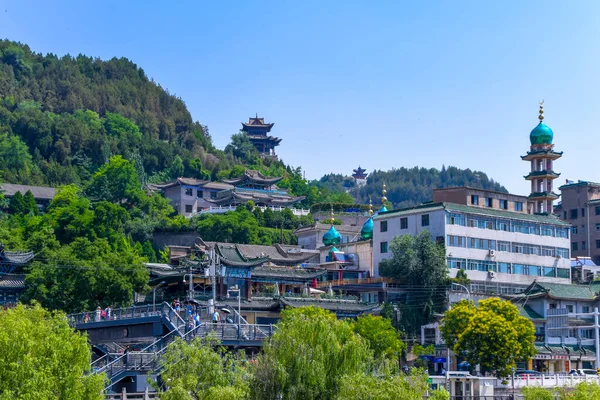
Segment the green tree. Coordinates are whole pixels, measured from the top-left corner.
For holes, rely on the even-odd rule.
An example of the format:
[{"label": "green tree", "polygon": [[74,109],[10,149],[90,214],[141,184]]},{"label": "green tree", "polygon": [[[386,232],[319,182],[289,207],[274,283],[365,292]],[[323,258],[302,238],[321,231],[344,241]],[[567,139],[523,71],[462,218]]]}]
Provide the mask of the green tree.
[{"label": "green tree", "polygon": [[100,400],[104,398],[103,391],[105,378],[103,374],[93,375],[89,374],[90,352],[86,337],[76,332],[70,327],[64,313],[51,313],[36,305],[30,308],[19,304],[16,308],[0,311],[0,362],[3,366],[0,370],[0,399],[5,400],[46,399],[71,399]]},{"label": "green tree", "polygon": [[113,203],[124,204],[132,204],[138,201],[142,194],[141,188],[135,166],[132,162],[124,159],[120,156],[115,156],[110,158],[109,162],[101,167],[94,175],[85,192],[91,197],[98,200],[105,200]]},{"label": "green tree", "polygon": [[149,262],[154,263],[158,262],[157,261],[156,253],[154,250],[150,241],[145,241],[142,247],[142,255],[147,258]]},{"label": "green tree", "polygon": [[445,312],[442,322],[441,331],[445,341],[453,349],[456,354],[461,354],[472,365],[478,364],[485,370],[495,372],[498,377],[504,377],[509,376],[517,361],[524,361],[535,355],[535,348],[533,344],[535,339],[535,329],[533,323],[528,319],[520,315],[518,308],[510,302],[501,300],[497,298],[490,298],[479,302],[478,308],[472,302],[464,300]]},{"label": "green tree", "polygon": [[352,375],[369,371],[372,365],[372,354],[368,349],[365,339],[355,334],[348,322],[337,320],[334,314],[316,307],[305,307],[298,309],[287,309],[282,312],[282,319],[278,324],[278,328],[269,343],[265,343],[264,352],[258,359],[252,387],[253,398],[264,400],[276,399],[282,397],[289,400],[304,399],[331,399],[336,397],[339,387],[339,379],[345,375]]},{"label": "green tree", "polygon": [[248,137],[245,133],[240,132],[231,136],[231,143],[227,145],[225,149],[225,153],[228,153],[248,164],[255,164],[259,158],[259,154],[254,145],[250,141]]},{"label": "green tree", "polygon": [[28,190],[23,197],[23,212],[29,214],[35,215],[39,214],[39,209],[37,205],[36,201],[31,191],[29,190]]},{"label": "green tree", "polygon": [[176,340],[168,349],[162,358],[162,367],[161,376],[163,381],[167,383],[167,389],[159,396],[163,400],[180,400],[184,399],[197,400],[240,400],[248,398],[248,375],[245,371],[241,359],[229,353],[218,345],[218,341],[210,337],[204,338],[196,338],[189,344],[180,339]]},{"label": "green tree", "polygon": [[[339,392],[335,399],[344,400],[394,400],[398,399],[407,400],[422,400],[424,393],[428,390],[427,375],[423,372],[416,372],[408,376],[404,376],[396,374],[384,374],[381,376],[377,376],[370,374],[364,374],[346,375],[340,381],[340,387]],[[442,389],[438,391],[433,391],[428,398],[435,400],[449,400],[449,393]]]},{"label": "green tree", "polygon": [[392,325],[390,320],[379,316],[366,315],[359,317],[353,324],[353,328],[356,333],[368,341],[369,347],[373,350],[375,358],[387,358],[397,361],[402,352],[406,349],[406,345],[400,339],[399,333]]},{"label": "green tree", "polygon": [[25,213],[26,210],[23,196],[20,192],[16,192],[11,198],[9,201],[9,207],[8,209],[11,214],[18,215]]},{"label": "green tree", "polygon": [[81,236],[69,244],[54,250],[43,251],[39,260],[34,261],[28,269],[26,280],[26,289],[21,299],[27,302],[36,301],[49,309],[70,312],[78,312],[94,309],[98,306],[124,307],[131,305],[135,292],[145,292],[148,288],[148,272],[143,264],[143,260],[125,240],[121,243],[121,249],[114,250],[106,239],[97,239],[92,241]]},{"label": "green tree", "polygon": [[400,321],[400,328],[411,336],[420,332],[420,326],[430,323],[433,313],[443,311],[445,304],[445,293],[449,278],[444,245],[433,242],[428,231],[424,230],[416,236],[407,235],[395,237],[390,244],[392,257],[380,263],[379,267],[381,276],[394,278],[409,288],[405,293],[404,301],[398,304],[401,316]]}]

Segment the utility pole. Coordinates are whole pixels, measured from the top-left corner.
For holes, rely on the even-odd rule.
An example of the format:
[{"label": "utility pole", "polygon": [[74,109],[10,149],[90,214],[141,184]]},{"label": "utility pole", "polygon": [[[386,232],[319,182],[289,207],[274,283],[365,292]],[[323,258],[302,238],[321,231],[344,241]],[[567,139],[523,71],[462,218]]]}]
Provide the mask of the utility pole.
[{"label": "utility pole", "polygon": [[193,300],[194,296],[193,291],[194,290],[193,285],[193,275],[192,264],[190,261],[189,280],[189,292],[188,297],[189,295],[189,300]]},{"label": "utility pole", "polygon": [[594,320],[595,338],[595,342],[596,364],[596,368],[600,368],[600,339],[599,334],[600,330],[599,321],[599,312],[598,307],[594,307]]}]

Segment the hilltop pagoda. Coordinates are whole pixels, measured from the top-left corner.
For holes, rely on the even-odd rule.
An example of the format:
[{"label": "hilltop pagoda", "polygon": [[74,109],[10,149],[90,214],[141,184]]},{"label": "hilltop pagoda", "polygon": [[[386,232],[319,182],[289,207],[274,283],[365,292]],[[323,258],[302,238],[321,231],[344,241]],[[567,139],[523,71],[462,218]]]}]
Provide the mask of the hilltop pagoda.
[{"label": "hilltop pagoda", "polygon": [[366,185],[368,173],[365,173],[367,169],[364,169],[359,166],[358,168],[353,170],[353,172],[352,176],[356,182],[357,186],[362,186]]},{"label": "hilltop pagoda", "polygon": [[262,157],[267,157],[276,159],[275,148],[281,142],[280,138],[268,135],[275,123],[265,123],[263,118],[259,118],[256,114],[256,118],[250,118],[248,123],[242,123],[242,131],[246,134],[250,141],[257,149]]}]

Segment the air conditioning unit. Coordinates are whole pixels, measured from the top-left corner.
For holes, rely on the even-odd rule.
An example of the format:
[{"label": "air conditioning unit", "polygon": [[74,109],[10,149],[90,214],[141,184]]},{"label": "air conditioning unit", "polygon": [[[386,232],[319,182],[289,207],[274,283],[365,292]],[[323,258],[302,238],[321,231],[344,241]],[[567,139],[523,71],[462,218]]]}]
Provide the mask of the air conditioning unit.
[{"label": "air conditioning unit", "polygon": [[488,276],[491,278],[495,278],[496,276],[496,272],[492,271],[488,271]]},{"label": "air conditioning unit", "polygon": [[496,253],[496,250],[492,249],[490,249],[489,252],[489,256],[491,257],[495,257]]}]

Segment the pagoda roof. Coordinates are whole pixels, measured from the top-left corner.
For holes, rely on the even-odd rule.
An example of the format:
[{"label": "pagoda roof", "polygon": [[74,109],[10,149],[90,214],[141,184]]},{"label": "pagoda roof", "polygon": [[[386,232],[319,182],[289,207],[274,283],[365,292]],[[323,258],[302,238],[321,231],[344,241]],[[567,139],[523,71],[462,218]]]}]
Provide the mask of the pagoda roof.
[{"label": "pagoda roof", "polygon": [[238,190],[239,188],[227,192],[215,199],[206,200],[215,204],[222,205],[236,203],[245,203],[248,201],[252,201],[256,203],[265,203],[280,206],[288,206],[305,199],[305,196],[300,196],[296,197],[274,192],[270,194],[268,191],[258,190]]},{"label": "pagoda roof", "polygon": [[523,177],[527,180],[537,179],[546,177],[554,179],[559,177],[561,173],[557,173],[552,170],[543,170],[541,171],[533,171]]},{"label": "pagoda roof", "polygon": [[574,301],[579,300],[594,300],[598,298],[598,293],[600,290],[600,283],[594,282],[590,285],[560,284],[534,281],[525,291],[519,294],[503,296],[515,301],[524,299],[545,298],[570,300]]},{"label": "pagoda roof", "polygon": [[149,184],[148,187],[153,190],[160,189],[165,189],[176,186],[190,186],[197,187],[202,189],[206,188],[207,189],[224,190],[231,189],[234,187],[227,183],[215,182],[207,180],[201,180],[194,178],[188,178],[180,177],[174,180],[159,184]]},{"label": "pagoda roof", "polygon": [[236,262],[246,262],[250,260],[259,260],[261,265],[269,261],[274,264],[281,265],[299,265],[309,260],[314,257],[318,257],[319,252],[302,249],[298,246],[276,244],[272,246],[243,244],[236,244],[216,242],[206,242],[199,238],[195,241],[195,246],[206,251],[211,247],[216,247],[222,257],[226,257],[228,260]]},{"label": "pagoda roof", "polygon": [[25,274],[0,274],[0,290],[12,290],[21,291],[25,289]]},{"label": "pagoda roof", "polygon": [[221,264],[228,266],[235,267],[255,267],[261,265],[269,260],[269,256],[257,257],[249,258],[244,256],[240,251],[236,244],[215,243],[215,248],[221,260]]},{"label": "pagoda roof", "polygon": [[521,156],[522,160],[528,161],[534,159],[538,158],[547,157],[553,160],[560,158],[563,154],[563,152],[557,152],[552,149],[552,147],[548,147],[546,148],[539,148],[531,149],[525,156]]},{"label": "pagoda roof", "polygon": [[553,192],[549,192],[545,191],[543,192],[535,192],[531,193],[528,197],[531,199],[557,199],[561,196]]},{"label": "pagoda roof", "polygon": [[242,122],[243,129],[245,132],[247,128],[266,128],[268,132],[269,131],[271,130],[274,125],[274,123],[266,123],[264,122],[264,118],[260,118],[256,116],[255,118],[249,118],[249,119],[248,123],[246,123]]},{"label": "pagoda roof", "polygon": [[261,142],[274,142],[277,146],[282,140],[283,139],[276,137],[272,136],[258,135],[247,135],[249,139],[252,143]]},{"label": "pagoda roof", "polygon": [[267,185],[271,185],[275,184],[283,179],[283,177],[267,177],[258,171],[254,170],[250,170],[246,169],[243,175],[239,177],[225,180],[222,181],[227,184],[236,185],[240,185],[244,183],[255,183]]},{"label": "pagoda roof", "polygon": [[252,280],[255,281],[265,280],[270,281],[292,281],[302,283],[309,281],[327,274],[327,269],[307,269],[299,267],[285,267],[265,264],[256,268],[252,272]]},{"label": "pagoda roof", "polygon": [[284,305],[292,308],[296,308],[310,306],[315,306],[327,310],[333,311],[337,313],[361,313],[373,310],[379,306],[379,304],[367,304],[352,300],[322,299],[311,297],[281,297],[280,300]]},{"label": "pagoda roof", "polygon": [[0,185],[5,197],[10,197],[14,196],[19,191],[23,196],[28,191],[30,191],[35,199],[40,200],[52,200],[57,192],[56,188],[52,187],[37,186],[33,186],[17,184],[4,183]]}]

